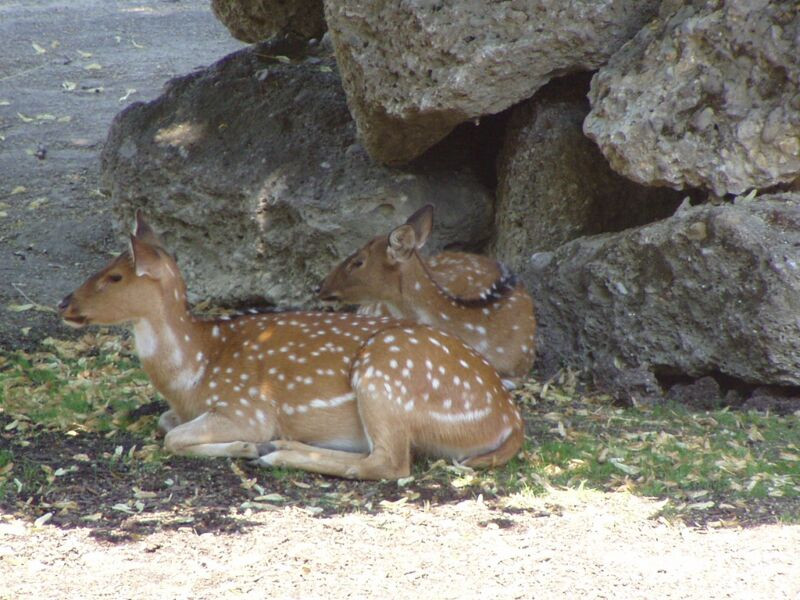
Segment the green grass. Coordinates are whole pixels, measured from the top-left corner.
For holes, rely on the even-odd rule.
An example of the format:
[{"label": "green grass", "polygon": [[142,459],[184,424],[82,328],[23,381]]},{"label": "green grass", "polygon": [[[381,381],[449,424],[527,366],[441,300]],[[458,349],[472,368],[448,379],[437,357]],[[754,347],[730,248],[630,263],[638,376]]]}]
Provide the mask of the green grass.
[{"label": "green grass", "polygon": [[[544,385],[531,381],[515,393],[524,410],[529,437],[521,454],[502,468],[478,472],[444,463],[417,461],[410,480],[398,484],[412,501],[435,489],[456,489],[490,497],[540,493],[549,488],[620,491],[667,500],[663,515],[705,521],[717,514],[722,521],[761,510],[772,519],[800,523],[800,420],[797,415],[785,416],[722,409],[702,412],[691,411],[679,404],[624,408],[613,404],[608,397],[579,394],[573,374],[565,373],[558,382]],[[111,462],[145,458],[157,470],[169,460],[153,437],[157,415],[136,416],[135,410],[156,397],[127,341],[101,332],[71,343],[50,339],[45,351],[30,355],[19,352],[0,354],[0,411],[6,415],[6,428],[23,437],[27,431],[50,429],[67,435],[90,431],[112,436],[120,432],[140,440],[136,453],[105,457]],[[0,487],[53,485],[53,475],[31,465],[11,476],[15,456],[10,450],[0,449]],[[286,469],[270,471],[270,480],[288,485],[303,475]],[[322,493],[317,502],[326,506],[337,500]]]},{"label": "green grass", "polygon": [[66,429],[73,427],[97,431],[109,431],[128,425],[125,420],[130,412],[153,397],[154,393],[129,346],[116,336],[100,333],[87,336],[78,342],[65,342],[57,340],[45,340],[46,351],[31,355],[22,352],[0,353],[0,410],[21,420],[19,427],[24,430],[29,424]]},{"label": "green grass", "polygon": [[[620,490],[669,500],[668,510],[675,514],[708,510],[735,512],[767,499],[781,520],[799,521],[797,510],[800,499],[800,419],[796,416],[779,416],[754,412],[737,412],[724,409],[696,413],[674,403],[650,407],[622,408],[611,404],[605,399],[541,395],[541,386],[532,385],[520,394],[533,405],[527,416],[542,437],[530,441],[526,467],[531,479],[552,486],[571,488],[580,486],[609,491]],[[543,412],[547,426],[535,422]]]}]

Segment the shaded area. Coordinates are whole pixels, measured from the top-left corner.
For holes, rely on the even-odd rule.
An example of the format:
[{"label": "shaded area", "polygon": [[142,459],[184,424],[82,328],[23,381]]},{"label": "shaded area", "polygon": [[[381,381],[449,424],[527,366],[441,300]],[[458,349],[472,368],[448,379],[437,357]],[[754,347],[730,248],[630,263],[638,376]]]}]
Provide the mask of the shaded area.
[{"label": "shaded area", "polygon": [[[35,427],[22,434],[8,427],[14,420],[0,413],[0,452],[13,452],[13,466],[0,483],[0,510],[30,519],[46,518],[48,523],[66,528],[89,527],[94,537],[113,542],[124,542],[163,529],[191,528],[198,533],[242,531],[254,524],[246,518],[249,513],[289,505],[307,508],[312,514],[323,516],[352,512],[378,512],[387,503],[439,504],[458,502],[482,494],[489,503],[503,492],[474,486],[454,487],[447,471],[437,468],[424,472],[417,469],[413,483],[403,486],[394,481],[368,482],[339,480],[296,471],[270,470],[252,466],[246,460],[204,459],[163,455],[154,440],[119,431],[110,436],[93,432],[71,435]],[[165,406],[156,401],[151,408],[160,413]]]}]

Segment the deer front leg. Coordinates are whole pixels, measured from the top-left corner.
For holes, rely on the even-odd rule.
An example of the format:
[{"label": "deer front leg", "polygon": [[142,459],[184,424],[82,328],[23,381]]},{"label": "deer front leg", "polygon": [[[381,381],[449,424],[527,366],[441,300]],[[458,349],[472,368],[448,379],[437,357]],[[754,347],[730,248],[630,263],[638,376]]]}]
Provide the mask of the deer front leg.
[{"label": "deer front leg", "polygon": [[268,436],[262,441],[244,441],[259,437],[256,433],[249,431],[240,423],[235,423],[225,416],[217,413],[207,412],[188,422],[177,426],[168,431],[165,438],[165,449],[173,454],[213,457],[257,458],[264,452],[258,448],[269,439]]}]

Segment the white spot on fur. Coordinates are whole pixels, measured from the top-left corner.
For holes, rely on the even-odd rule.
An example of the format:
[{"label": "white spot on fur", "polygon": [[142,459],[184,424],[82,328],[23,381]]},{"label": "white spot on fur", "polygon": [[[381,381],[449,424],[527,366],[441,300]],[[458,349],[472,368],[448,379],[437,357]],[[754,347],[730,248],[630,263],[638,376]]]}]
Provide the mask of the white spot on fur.
[{"label": "white spot on fur", "polygon": [[485,408],[455,413],[442,413],[434,411],[429,411],[428,416],[437,421],[447,423],[458,423],[482,420],[491,413],[491,407],[485,407]]}]

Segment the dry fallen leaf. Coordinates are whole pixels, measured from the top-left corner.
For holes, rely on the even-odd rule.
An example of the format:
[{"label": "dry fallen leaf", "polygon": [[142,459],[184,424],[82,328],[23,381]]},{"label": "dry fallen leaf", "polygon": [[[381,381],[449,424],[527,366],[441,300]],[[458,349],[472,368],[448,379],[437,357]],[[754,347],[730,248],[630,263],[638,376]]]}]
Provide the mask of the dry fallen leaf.
[{"label": "dry fallen leaf", "polygon": [[33,309],[35,305],[30,303],[28,304],[10,304],[6,307],[8,311],[15,312],[24,312]]},{"label": "dry fallen leaf", "polygon": [[35,51],[37,54],[41,54],[46,53],[46,49],[34,42],[32,42],[32,46]]},{"label": "dry fallen leaf", "polygon": [[261,495],[254,498],[253,500],[256,501],[281,502],[285,502],[286,498],[280,494],[276,493],[271,493],[269,494]]},{"label": "dry fallen leaf", "polygon": [[53,514],[51,511],[37,518],[34,522],[34,527],[39,528],[43,526],[52,518]]},{"label": "dry fallen leaf", "polygon": [[98,64],[100,63],[93,62],[88,64],[84,66],[84,69],[89,70],[98,70],[102,69],[102,65]]},{"label": "dry fallen leaf", "polygon": [[51,307],[39,304],[33,303],[29,303],[25,304],[10,304],[6,306],[7,310],[14,312],[24,312],[30,310],[34,310],[38,312],[55,312],[55,309]]},{"label": "dry fallen leaf", "polygon": [[125,95],[119,98],[118,102],[123,102],[127,100],[131,95],[137,92],[137,90],[133,88],[128,88]]},{"label": "dry fallen leaf", "polygon": [[142,490],[135,486],[133,488],[134,493],[134,497],[138,499],[151,499],[157,497],[157,493],[155,492]]}]

